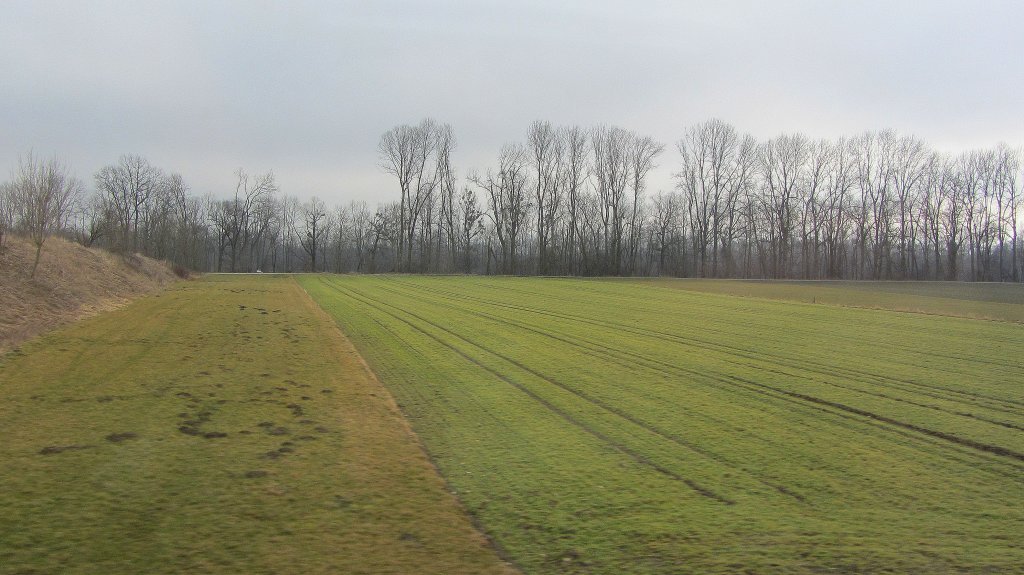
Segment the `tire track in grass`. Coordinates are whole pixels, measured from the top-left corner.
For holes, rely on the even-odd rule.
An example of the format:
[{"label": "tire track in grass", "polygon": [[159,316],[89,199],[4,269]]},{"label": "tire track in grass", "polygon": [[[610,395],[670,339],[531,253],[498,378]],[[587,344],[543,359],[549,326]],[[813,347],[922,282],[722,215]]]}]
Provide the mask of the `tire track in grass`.
[{"label": "tire track in grass", "polygon": [[[972,460],[965,460],[956,456],[954,452],[944,452],[936,453],[917,446],[924,438],[917,434],[895,428],[882,422],[862,418],[825,406],[790,396],[779,395],[778,390],[770,386],[765,389],[757,389],[761,384],[736,376],[711,377],[707,374],[681,367],[627,351],[604,347],[597,343],[588,341],[604,351],[606,355],[624,354],[631,359],[618,358],[613,362],[625,367],[632,367],[639,363],[655,372],[670,377],[687,376],[691,378],[707,378],[766,398],[766,404],[775,405],[780,401],[793,404],[803,409],[811,409],[853,423],[875,427],[890,435],[895,434],[909,439],[915,443],[910,448],[921,450],[947,460],[962,464],[973,465]],[[391,293],[442,306],[447,304],[431,301],[403,292],[390,289]],[[465,308],[454,306],[446,306],[453,310],[484,317]],[[924,443],[943,448],[950,447],[943,442],[926,441]],[[1006,477],[1016,478],[1016,475],[1008,475],[998,470],[986,469],[991,473]],[[671,440],[670,435],[656,428],[653,431]],[[837,425],[856,431],[855,427],[835,421]],[[492,321],[505,322],[500,318],[490,316]],[[964,454],[976,456],[973,452],[967,450]],[[650,366],[650,362],[657,364],[662,368]],[[751,475],[756,482],[760,479]],[[734,469],[744,470],[736,465]]]},{"label": "tire track in grass", "polygon": [[[827,377],[832,374],[821,370],[801,367],[798,368],[823,377],[819,382],[831,387],[878,398],[902,403],[955,416],[962,417],[1018,431],[1024,431],[1024,427],[1012,423],[975,414],[942,407],[895,396],[885,393],[863,389],[858,387],[836,383]],[[923,395],[947,402],[959,403],[957,400],[915,390],[902,389],[897,386],[892,386],[906,393]],[[796,368],[791,364],[753,356],[734,355],[748,359],[772,363],[785,367]],[[533,308],[514,306],[515,309],[549,317],[561,317],[557,314],[552,314]],[[775,369],[761,367],[765,371],[786,377],[802,378],[804,376]],[[455,300],[452,292],[426,287],[424,289],[440,295],[449,300]],[[463,299],[471,299],[479,303],[500,307],[510,307],[506,304],[501,304],[468,296]],[[727,362],[740,367],[747,367],[746,363],[723,358]],[[861,372],[860,375],[866,375],[875,379],[884,379],[868,372]],[[626,329],[626,325],[616,324],[619,328]],[[407,286],[409,282],[397,282]],[[660,333],[664,338],[671,335]],[[577,316],[576,321],[585,321]],[[593,324],[600,324],[600,322],[589,322]],[[607,347],[606,351],[614,351]],[[499,316],[489,316],[495,319]],[[870,384],[865,380],[864,385]],[[836,368],[835,372],[842,371]],[[464,309],[454,305],[458,309]]]},{"label": "tire track in grass", "polygon": [[[610,535],[592,547],[600,555],[590,556],[591,547],[581,548],[581,556],[590,562],[568,566],[537,560],[537,570],[584,572],[589,571],[628,572],[646,567],[653,571],[675,572],[686,564],[699,571],[732,572],[742,568],[745,557],[772,557],[753,567],[754,571],[887,570],[922,572],[944,571],[955,566],[964,569],[1012,569],[1018,556],[1012,539],[999,536],[1013,531],[1019,514],[999,505],[1012,505],[1019,482],[1004,480],[989,484],[995,477],[950,465],[934,455],[952,452],[933,445],[947,442],[922,436],[933,454],[920,453],[920,461],[928,464],[903,466],[894,458],[878,458],[872,450],[831,449],[828,436],[817,435],[809,442],[794,445],[793,458],[780,457],[776,464],[791,485],[803,489],[815,506],[786,508],[783,499],[761,490],[763,496],[754,499],[736,494],[737,506],[726,507],[686,493],[687,487],[613,452],[601,457],[613,468],[620,466],[647,475],[654,486],[660,483],[671,497],[652,500],[650,507],[639,507],[647,521],[633,524],[618,520],[609,513],[572,514],[568,508],[556,518],[578,529],[552,532],[552,541],[559,534],[568,541],[579,540],[596,532]],[[571,374],[572,366],[587,359],[569,351],[565,363],[557,363],[563,346],[519,332],[507,347],[501,329],[493,325],[478,325],[468,316],[454,316],[441,307],[418,307],[417,302],[379,291],[377,280],[339,280],[341,286],[349,285],[386,303],[408,308],[504,352],[571,383],[576,383]],[[394,328],[439,364],[425,376],[441,385],[463,386],[463,381],[481,378],[481,386],[491,380],[495,395],[533,403],[542,419],[524,418],[523,423],[543,421],[546,429],[557,429],[562,418],[535,403],[532,398],[410,328],[368,306],[335,292],[334,297],[348,301],[337,309],[352,313],[353,325],[376,332],[377,325],[366,315]],[[589,424],[594,411],[581,411],[563,393],[553,394],[545,386],[488,355],[391,308],[387,308],[536,391]],[[622,339],[627,350],[644,353],[649,342],[572,323],[546,321],[538,317],[514,315],[496,308],[472,306],[483,311],[545,327],[566,328],[614,346]],[[820,450],[852,473],[847,481],[800,482],[800,466],[807,462],[800,454]],[[867,426],[892,427],[885,424],[852,416],[849,425],[869,436],[862,439],[849,434],[851,443],[874,444],[912,462],[919,456],[899,443],[909,442],[895,435],[882,436]],[[829,415],[835,409],[761,390],[740,393],[773,401],[784,414],[788,402],[803,407],[791,410],[799,417],[810,422],[812,410],[821,410],[822,423],[842,418]],[[632,438],[607,427],[607,418],[596,427],[627,443],[684,474],[692,473],[662,458],[664,451],[652,452]],[[562,423],[580,442],[598,449],[598,441],[569,423]],[[617,377],[621,370],[605,363],[588,367],[586,377],[600,378],[606,369]],[[512,530],[523,527],[515,524],[514,502],[491,510],[507,514]],[[666,343],[650,353],[672,363],[673,344]],[[598,395],[644,418],[650,414],[620,403],[615,393]],[[459,381],[449,384],[436,378],[447,367],[459,372]],[[691,559],[708,548],[708,561],[718,561],[712,566]],[[544,355],[535,361],[526,349],[542,350]],[[795,563],[778,565],[770,561],[795,557]],[[547,511],[542,502],[532,513],[534,518]],[[659,388],[668,396],[673,393],[670,381]],[[682,423],[678,430],[699,443],[702,437],[689,435]],[[529,404],[515,402],[517,408],[529,413]],[[402,354],[403,369],[415,364]],[[636,377],[654,382],[654,377],[641,372]],[[974,460],[976,468],[998,467]],[[723,393],[718,397],[738,399],[743,396]],[[524,497],[543,493],[524,489]],[[943,465],[948,466],[945,474],[933,473]],[[608,377],[609,390],[619,383]],[[641,563],[649,557],[656,557],[659,562]],[[711,412],[717,409],[713,401],[707,404]],[[630,569],[626,562],[635,561],[636,569]],[[383,345],[402,345],[384,339]],[[528,479],[536,483],[542,472]],[[492,481],[508,481],[512,474]],[[891,500],[885,496],[888,489],[894,492]],[[638,546],[629,537],[635,533],[637,537]],[[719,444],[702,444],[715,450]],[[507,470],[514,474],[519,468],[512,466]],[[703,509],[700,516],[689,511]],[[664,428],[673,429],[665,418]],[[544,539],[545,533],[530,540]],[[713,523],[713,515],[723,520]],[[972,549],[965,557],[962,549]]]},{"label": "tire track in grass", "polygon": [[[1007,398],[998,398],[976,393],[903,379],[848,367],[840,367],[815,361],[810,359],[802,359],[797,367],[804,370],[823,375],[838,374],[861,380],[874,380],[883,385],[945,401],[960,402],[965,401],[951,396],[963,397],[968,401],[983,408],[1013,415],[1021,415],[1018,408],[1004,405],[1024,406],[1024,402],[1020,402]],[[675,333],[652,330],[643,330],[655,337],[676,339],[699,345],[721,347],[738,356],[756,359],[789,367],[795,367],[792,362],[783,360],[776,356],[770,356],[745,349],[690,337],[684,337]],[[952,395],[948,397],[919,389],[944,391]],[[626,329],[630,327],[622,324],[608,323],[608,327]],[[982,405],[978,400],[993,402],[1001,405]],[[733,336],[730,332],[714,330],[724,336]],[[578,316],[570,316],[582,321],[586,319]],[[538,313],[545,313],[540,310],[534,310]],[[705,332],[712,329],[705,327]],[[599,324],[599,320],[591,320]],[[914,388],[908,389],[900,385]]]},{"label": "tire track in grass", "polygon": [[320,278],[328,287],[403,323],[448,349],[507,384],[512,386],[566,421],[631,458],[634,462],[648,467],[670,478],[683,483],[698,495],[726,505],[734,505],[735,501],[721,495],[691,479],[685,477],[653,461],[641,453],[584,423],[536,392],[510,378],[417,325],[371,302],[376,301],[382,305],[396,309],[457,339],[500,358],[545,382],[621,417],[619,413],[582,396],[570,389],[550,380],[517,362],[466,339],[451,331],[416,314],[376,300],[359,291],[335,285]]},{"label": "tire track in grass", "polygon": [[[975,450],[1024,462],[1024,454],[1004,447],[986,443],[902,421],[866,410],[814,396],[784,389],[737,376],[731,375],[725,377],[749,386],[753,386],[792,398],[841,411],[846,413],[863,417],[949,442]],[[602,323],[581,318],[567,317],[557,314],[502,304],[493,304],[502,307],[510,307],[520,310],[563,319],[573,319],[594,325]],[[700,375],[695,372],[661,361],[636,355],[637,358],[655,362],[690,375]],[[635,333],[637,332],[619,324],[619,328]],[[672,334],[661,334],[670,338]],[[747,358],[757,360],[754,356]],[[480,299],[467,297],[469,299]]]},{"label": "tire track in grass", "polygon": [[[970,355],[946,352],[935,352],[925,347],[914,345],[904,345],[893,348],[915,353],[915,354],[945,361],[952,359],[960,363],[972,363],[1002,367],[1008,367],[1004,359],[996,360]],[[918,313],[904,310],[850,306],[849,309],[882,311],[897,314]],[[757,296],[750,296],[751,299],[774,303],[784,303],[801,304],[806,302],[779,300]],[[857,335],[849,335],[846,340],[861,343],[873,344],[875,340],[869,337],[861,337]],[[626,285],[646,287],[655,292],[665,293],[665,288],[654,285],[645,286],[641,283],[634,283]],[[790,326],[791,331],[797,331],[809,335],[817,335],[817,331],[804,328]],[[713,296],[728,296],[728,294],[713,292],[695,291],[691,293]],[[937,316],[968,320],[981,320],[976,318],[966,318],[958,316],[946,316],[938,313]],[[603,292],[591,288],[587,291],[599,294]],[[1016,340],[1003,340],[1003,343],[1015,344]]]},{"label": "tire track in grass", "polygon": [[[387,323],[378,319],[374,318],[373,321],[380,329],[389,334],[398,342],[408,349],[415,350],[416,346],[407,336],[395,329],[393,324]],[[411,394],[420,401],[435,401],[427,399],[427,395],[422,392],[427,388],[421,386],[412,385],[407,387],[406,392]],[[486,411],[490,408],[482,404],[470,394],[462,393],[463,401],[472,401],[478,405],[482,410]],[[430,360],[419,353],[425,362]],[[445,421],[443,412],[441,421]],[[444,400],[446,404],[449,402]],[[439,395],[434,396],[439,398]]]},{"label": "tire track in grass", "polygon": [[[606,356],[624,355],[630,359],[619,358],[613,362],[625,367],[631,367],[639,363],[655,372],[669,377],[686,376],[697,379],[705,378],[745,390],[769,398],[765,401],[769,405],[775,405],[779,400],[805,408],[808,408],[825,413],[831,416],[874,427],[884,431],[889,434],[896,434],[910,439],[917,443],[923,439],[919,434],[911,433],[898,429],[893,429],[894,421],[868,417],[868,421],[853,415],[865,415],[845,413],[834,404],[825,400],[816,402],[809,400],[814,396],[787,395],[786,391],[736,376],[727,375],[718,377],[714,377],[704,373],[683,368],[677,365],[627,351],[606,347],[596,342],[577,337],[577,339],[601,349]],[[496,316],[489,316],[478,314],[457,306],[447,306],[452,309],[506,323],[508,322]],[[518,326],[542,335],[546,335],[560,341],[586,349],[571,341],[522,326]],[[940,454],[945,459],[963,464],[973,464],[969,461],[959,458],[950,453]],[[1016,478],[1016,475],[1008,475],[999,471],[990,469],[989,471],[1000,476]],[[950,447],[944,443],[927,441],[927,443],[941,447]],[[659,430],[655,431],[671,440],[671,435]],[[851,426],[840,424],[837,420],[836,424],[852,430]],[[964,451],[965,454],[977,456],[973,451]],[[404,293],[391,290],[393,293],[414,297]],[[917,429],[907,428],[920,433],[922,428]],[[944,434],[951,437],[956,437],[949,434]],[[745,471],[741,468],[735,468]]]},{"label": "tire track in grass", "polygon": [[[357,293],[366,299],[352,298],[406,324],[444,347],[453,351],[468,361],[514,387],[581,429],[629,456],[639,463],[646,465],[676,480],[681,481],[699,494],[730,505],[736,502],[723,497],[691,480],[657,464],[641,454],[576,419],[536,393],[486,365],[410,322],[367,301],[376,301],[361,292],[347,288],[351,297],[352,293]],[[519,363],[468,340],[420,316],[388,304],[384,304],[404,312],[435,328],[445,332],[468,344],[472,345],[506,361],[548,383],[573,394],[572,390],[567,389]],[[340,293],[343,289],[332,284],[327,285]],[[610,411],[612,407],[601,405]]]},{"label": "tire track in grass", "polygon": [[884,416],[868,411],[796,392],[782,391],[788,395],[808,401],[828,406],[914,431],[978,450],[1018,460],[1024,462],[1024,453],[958,436],[938,430],[934,430]]},{"label": "tire track in grass", "polygon": [[[587,292],[605,297],[620,296],[619,292],[606,289],[598,289],[593,286],[631,289],[638,288],[646,289],[650,294],[664,294],[679,293],[679,290],[656,285],[633,281],[617,282],[596,278],[585,281],[581,281],[579,286],[574,286],[575,290]],[[910,344],[899,348],[905,350],[946,360],[951,358],[966,362],[1004,366],[1007,364],[974,356],[954,355],[947,353],[936,353]],[[798,301],[780,300],[755,296],[738,296],[742,299],[748,299],[776,304],[802,304]],[[726,293],[687,290],[683,293],[721,298],[736,299],[737,296],[732,296]],[[862,308],[854,306],[848,309],[856,309],[889,312],[895,314],[907,314],[912,312],[882,308]],[[848,339],[862,343],[874,343],[874,339],[852,335]],[[818,333],[813,330],[803,329],[799,327],[790,327],[795,331],[811,335]],[[710,304],[704,303],[710,307],[726,310],[730,308],[721,304]],[[1008,340],[1000,340],[1004,343],[1015,344],[1016,338]],[[579,300],[574,298],[559,298],[565,301],[574,302]],[[942,316],[970,320],[975,318],[964,318],[957,316]],[[643,311],[643,308],[632,307],[634,311]],[[516,289],[517,293],[528,294],[528,292]],[[727,332],[719,331],[726,336]]]},{"label": "tire track in grass", "polygon": [[[918,394],[942,401],[962,403],[962,399],[938,395],[917,389],[905,389],[887,382],[896,382],[916,388],[939,389],[952,393],[967,396],[974,406],[1013,415],[1019,415],[1018,410],[1001,406],[982,405],[974,400],[981,399],[1002,403],[1004,400],[971,393],[894,378],[860,370],[827,366],[808,359],[807,365],[816,367],[799,366],[748,350],[666,332],[636,328],[626,325],[559,313],[511,304],[505,304],[468,296],[463,297],[488,305],[573,321],[662,339],[666,339],[751,360],[807,371],[825,377],[835,374],[846,375],[855,380],[866,378],[879,380],[880,385],[895,388],[910,394]],[[1024,430],[1020,425],[961,411],[952,411],[903,399],[909,404],[929,409],[936,409],[949,414],[967,418],[1010,429]],[[901,399],[871,391],[840,385],[826,379],[820,383],[846,390],[891,400],[901,401]],[[789,378],[795,375],[783,371],[769,369],[765,370]],[[434,293],[441,293],[454,298],[455,294],[434,289]],[[722,359],[741,367],[748,365],[733,360]],[[1012,399],[1004,401],[1014,403]]]},{"label": "tire track in grass", "polygon": [[[820,380],[820,382],[833,387],[884,399],[903,403],[948,414],[971,418],[988,423],[1012,429],[1024,431],[1024,427],[1018,426],[1014,424],[962,412],[954,411],[938,406],[916,402],[914,400],[892,396],[880,392],[870,391],[855,387],[844,385],[827,380]],[[765,371],[788,377],[803,377],[797,374],[771,369],[765,369]],[[449,300],[454,300],[454,294],[437,290],[426,289],[440,294]],[[824,376],[829,374],[816,370],[804,369],[804,371]],[[726,359],[725,361],[741,367],[747,366],[747,364]],[[940,396],[926,395],[944,401],[955,401]],[[543,311],[532,309],[532,313],[540,315],[547,315]],[[761,360],[789,367],[795,366],[767,360]],[[503,321],[498,316],[488,315],[492,320]],[[487,303],[479,298],[472,298],[481,303]],[[465,309],[458,306],[448,306],[455,309]],[[613,348],[605,348],[605,351],[614,351]],[[424,301],[433,301],[429,300],[420,298]],[[747,359],[756,359],[749,356]]]},{"label": "tire track in grass", "polygon": [[[963,397],[973,404],[984,408],[1017,416],[1021,415],[1020,408],[1024,406],[1024,402],[1008,398],[1000,398],[956,389],[888,376],[849,367],[838,367],[808,359],[801,361],[799,368],[825,375],[835,373],[862,378],[866,377],[881,382],[894,382],[912,387],[940,391]],[[747,349],[656,330],[635,328],[629,325],[598,320],[575,315],[561,314],[520,305],[500,303],[495,301],[465,296],[471,299],[494,306],[573,320],[614,329],[618,329],[660,338],[668,338],[682,341],[706,349],[719,351],[723,349],[738,356],[793,367],[793,365],[773,356],[766,356]],[[931,394],[916,389],[907,393],[918,393],[946,401],[965,401]],[[506,291],[512,291],[529,296],[534,294],[514,288],[502,288]],[[999,406],[982,405],[978,400],[1000,404]],[[732,333],[720,330],[713,330],[725,336],[732,336]],[[591,289],[591,292],[607,296],[609,294]],[[477,286],[487,288],[491,286],[477,282]],[[804,364],[815,367],[815,369],[803,368]],[[566,301],[577,303],[578,299],[569,300],[557,298]],[[453,292],[443,292],[454,296]],[[941,356],[944,360],[949,357]]]},{"label": "tire track in grass", "polygon": [[[559,382],[549,376],[545,376],[516,360],[494,353],[519,368],[573,393],[666,440],[719,464],[742,472],[757,483],[775,490],[782,494],[802,502],[806,502],[806,498],[784,486],[773,483],[767,480],[739,464],[717,453],[708,450],[677,435],[662,429],[602,400],[598,399],[583,391]],[[462,309],[466,313],[553,339],[584,351],[585,355],[596,357],[592,349],[560,336],[524,325],[484,314]],[[635,366],[635,362],[629,362],[613,357],[612,362],[622,367],[631,368]],[[722,421],[690,411],[691,416],[702,417],[720,425],[725,425]],[[588,342],[598,347],[604,354],[603,358],[608,359],[614,350]],[[651,370],[664,375],[668,375],[665,371]]]},{"label": "tire track in grass", "polygon": [[[737,383],[747,381],[740,378],[732,378],[728,376],[714,376],[696,370],[688,369],[629,351],[610,347],[580,336],[563,336],[521,323],[454,305],[435,303],[454,310],[535,333],[583,350],[586,355],[596,355],[592,351],[600,351],[601,357],[629,370],[639,365],[657,374],[674,379],[682,375],[694,382],[705,379],[733,386],[755,394],[772,398],[764,402],[769,405],[774,405],[780,400],[827,414],[854,419],[832,410],[808,405],[804,402],[782,396],[767,393],[763,390],[751,388]],[[650,424],[639,422],[655,432],[711,458],[716,455],[681,440],[676,440],[674,435],[656,428]],[[691,411],[690,415],[698,417],[717,425],[728,425],[724,421]],[[889,432],[894,431],[884,426],[876,426]],[[400,292],[392,292],[409,297],[416,297]],[[431,300],[421,300],[432,304]],[[861,423],[871,423],[853,419]],[[722,388],[712,387],[716,391]]]},{"label": "tire track in grass", "polygon": [[[521,369],[586,400],[666,440],[719,464],[743,473],[756,482],[802,503],[807,502],[805,497],[783,485],[776,484],[720,454],[710,451],[675,434],[662,429],[602,400],[596,398],[586,392],[559,382],[546,375],[542,374],[518,361],[495,352],[478,344],[473,344],[503,359]],[[480,312],[475,312],[463,307],[441,304],[450,309],[517,328],[553,339],[584,351],[587,356],[598,356],[592,351],[601,351],[601,357],[628,369],[635,368],[638,363],[655,373],[675,378],[679,373],[672,373],[647,365],[646,357],[634,356],[631,360],[615,357],[619,351],[586,340],[582,340],[598,349],[589,348],[567,338]],[[720,426],[728,425],[724,421],[696,412],[690,412],[691,416],[700,418]],[[405,293],[389,291],[429,303],[435,303]],[[697,371],[686,371],[686,375],[699,376]],[[445,331],[452,332],[426,320],[422,320]]]}]

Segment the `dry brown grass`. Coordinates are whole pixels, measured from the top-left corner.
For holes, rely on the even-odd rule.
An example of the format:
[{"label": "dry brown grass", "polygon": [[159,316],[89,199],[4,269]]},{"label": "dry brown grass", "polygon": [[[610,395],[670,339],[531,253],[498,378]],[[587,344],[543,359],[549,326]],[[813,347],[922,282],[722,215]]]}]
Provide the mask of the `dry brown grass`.
[{"label": "dry brown grass", "polygon": [[4,353],[25,340],[78,319],[121,306],[138,296],[155,292],[178,279],[167,264],[136,255],[125,258],[97,248],[88,248],[58,237],[49,237],[45,243],[35,277],[29,277],[35,254],[34,245],[27,239],[9,235],[0,249],[0,353]]}]

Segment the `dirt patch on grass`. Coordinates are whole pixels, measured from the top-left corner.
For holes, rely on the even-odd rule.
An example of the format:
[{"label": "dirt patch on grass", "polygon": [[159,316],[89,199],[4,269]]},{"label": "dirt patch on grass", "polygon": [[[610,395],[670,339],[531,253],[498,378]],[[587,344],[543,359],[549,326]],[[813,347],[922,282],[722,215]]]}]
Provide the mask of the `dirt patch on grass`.
[{"label": "dirt patch on grass", "polygon": [[62,453],[67,451],[71,451],[89,449],[93,448],[95,446],[87,445],[68,445],[66,446],[49,446],[44,448],[39,451],[39,455],[50,455]]},{"label": "dirt patch on grass", "polygon": [[130,432],[125,432],[123,433],[113,433],[105,437],[106,440],[113,443],[120,443],[131,439],[135,439],[138,437],[136,433]]}]

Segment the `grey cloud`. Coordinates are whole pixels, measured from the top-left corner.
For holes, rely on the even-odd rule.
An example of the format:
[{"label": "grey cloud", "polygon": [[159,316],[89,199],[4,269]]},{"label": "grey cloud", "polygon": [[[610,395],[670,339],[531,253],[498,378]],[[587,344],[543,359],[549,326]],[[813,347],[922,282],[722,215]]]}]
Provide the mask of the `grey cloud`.
[{"label": "grey cloud", "polygon": [[547,119],[560,124],[617,124],[655,137],[669,145],[651,188],[667,188],[675,160],[671,145],[689,124],[717,116],[761,138],[799,130],[813,137],[835,137],[884,126],[916,134],[945,149],[1024,142],[1024,125],[1019,121],[1024,85],[1024,41],[1016,28],[1024,9],[1015,2],[464,2],[136,3],[8,3],[0,29],[0,65],[4,78],[0,110],[6,133],[0,144],[0,174],[8,174],[19,154],[30,149],[67,156],[84,179],[123,153],[140,153],[166,169],[181,172],[197,192],[225,193],[232,190],[234,169],[276,170],[283,191],[305,197],[316,194],[331,201],[391,199],[396,192],[376,166],[376,138],[391,126],[430,116],[453,125],[460,143],[455,161],[461,169],[484,168],[504,142],[521,139],[532,119]]}]

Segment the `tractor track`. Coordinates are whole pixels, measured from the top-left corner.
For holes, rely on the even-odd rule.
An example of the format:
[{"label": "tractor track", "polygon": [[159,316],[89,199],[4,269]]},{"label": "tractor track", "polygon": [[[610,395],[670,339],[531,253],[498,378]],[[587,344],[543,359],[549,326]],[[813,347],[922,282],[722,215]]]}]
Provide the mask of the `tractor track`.
[{"label": "tractor track", "polygon": [[[405,324],[507,384],[514,387],[566,421],[629,457],[637,463],[649,467],[674,480],[681,482],[699,495],[726,505],[734,505],[735,501],[721,495],[691,479],[687,478],[656,462],[619,441],[583,422],[526,386],[513,380],[504,374],[492,368],[412,322],[375,304],[371,298],[360,292],[321,281],[329,288],[344,294],[392,318]],[[583,400],[623,417],[623,415],[579,394],[504,356],[468,340],[441,326],[405,310],[399,310],[470,345],[496,356],[552,385],[579,397]],[[657,433],[640,424],[636,423],[647,430]]]},{"label": "tractor track", "polygon": [[[837,410],[846,414],[857,416],[948,442],[977,451],[1008,458],[1018,461],[1024,461],[1024,454],[1001,446],[993,445],[934,429],[903,421],[867,410],[803,393],[784,389],[732,375],[728,375],[714,379],[725,382],[740,383],[745,387],[752,387],[800,401]],[[677,374],[700,377],[709,376],[676,365],[624,351],[605,348],[606,353],[620,353],[630,355],[634,361],[639,361],[658,364],[673,371]],[[599,325],[603,323],[582,318],[504,304],[500,304],[492,302],[481,302],[500,307],[512,308],[521,311],[526,311],[540,315]],[[438,304],[421,298],[423,296],[414,296],[400,292],[392,292],[430,303]],[[617,326],[618,328],[636,333],[647,330],[632,330],[626,326]],[[508,358],[503,358],[511,363],[516,364],[524,369],[529,369]],[[551,335],[531,328],[534,332],[551,337]],[[614,413],[619,410],[602,405],[606,409]],[[493,321],[507,321],[490,315]],[[446,328],[435,326],[461,338]],[[479,298],[463,297],[463,299],[472,299],[479,302]],[[473,313],[463,308],[457,308],[462,312]],[[575,345],[579,344],[562,339],[561,341]],[[672,337],[672,334],[658,334],[664,337]],[[594,402],[592,398],[580,396],[589,401]],[[664,432],[656,431],[660,435],[665,436]],[[748,359],[761,359],[756,357],[748,357]],[[987,422],[999,425],[1001,422]],[[564,389],[565,386],[555,383]]]}]

